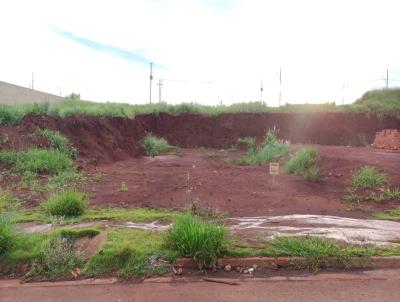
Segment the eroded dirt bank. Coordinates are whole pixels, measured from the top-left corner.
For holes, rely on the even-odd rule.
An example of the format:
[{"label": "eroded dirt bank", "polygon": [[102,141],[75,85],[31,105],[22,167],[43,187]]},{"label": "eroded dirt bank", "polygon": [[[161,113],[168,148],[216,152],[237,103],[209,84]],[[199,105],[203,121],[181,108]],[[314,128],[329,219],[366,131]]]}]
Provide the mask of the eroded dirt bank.
[{"label": "eroded dirt bank", "polygon": [[372,143],[376,132],[385,129],[400,129],[400,119],[386,117],[382,118],[360,114],[341,112],[326,112],[322,113],[254,113],[224,114],[214,117],[195,114],[184,114],[176,116],[165,113],[141,115],[134,119],[122,118],[112,118],[89,116],[73,116],[65,118],[28,115],[17,128],[0,128],[1,132],[9,135],[8,142],[0,142],[2,148],[10,148],[23,149],[31,144],[35,146],[46,143],[33,135],[40,128],[49,128],[61,131],[79,151],[80,157],[86,160],[90,160],[95,164],[105,164],[141,155],[143,152],[138,143],[148,132],[165,137],[170,143],[186,148],[191,148],[199,146],[214,148],[227,148],[236,142],[237,138],[249,136],[261,139],[267,130],[275,127],[279,129],[279,136],[292,142],[328,145],[347,145],[358,146]]}]

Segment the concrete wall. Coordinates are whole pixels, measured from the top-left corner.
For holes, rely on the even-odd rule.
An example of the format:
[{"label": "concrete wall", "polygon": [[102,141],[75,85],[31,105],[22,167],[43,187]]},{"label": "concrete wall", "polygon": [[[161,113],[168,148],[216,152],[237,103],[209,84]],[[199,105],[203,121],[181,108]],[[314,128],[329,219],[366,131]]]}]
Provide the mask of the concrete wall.
[{"label": "concrete wall", "polygon": [[49,103],[61,101],[65,99],[59,96],[39,91],[8,83],[0,81],[0,104],[14,105],[21,104],[36,103],[49,102]]}]

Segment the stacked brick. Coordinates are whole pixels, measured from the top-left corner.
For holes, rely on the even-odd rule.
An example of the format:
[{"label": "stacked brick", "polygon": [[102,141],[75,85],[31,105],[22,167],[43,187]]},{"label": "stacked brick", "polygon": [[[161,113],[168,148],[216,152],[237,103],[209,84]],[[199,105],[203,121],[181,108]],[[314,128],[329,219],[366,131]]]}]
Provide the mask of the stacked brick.
[{"label": "stacked brick", "polygon": [[375,148],[388,150],[392,150],[399,151],[400,153],[400,132],[396,129],[386,129],[384,130],[376,133],[375,139],[372,145]]}]

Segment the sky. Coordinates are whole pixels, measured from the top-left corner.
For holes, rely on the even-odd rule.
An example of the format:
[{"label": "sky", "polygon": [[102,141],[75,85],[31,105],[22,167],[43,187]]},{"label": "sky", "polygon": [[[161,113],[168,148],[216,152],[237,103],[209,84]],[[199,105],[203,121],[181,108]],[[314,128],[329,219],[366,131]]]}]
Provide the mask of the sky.
[{"label": "sky", "polygon": [[[104,102],[148,103],[150,99],[150,63],[153,62],[152,102],[159,102],[159,81],[162,79],[161,100],[168,103],[194,102],[212,105],[261,100],[272,106],[278,106],[280,90],[282,103],[320,103],[324,102],[351,103],[369,89],[385,87],[386,70],[389,69],[389,87],[400,86],[400,46],[398,18],[400,4],[399,0],[337,0],[333,1],[321,0],[132,0],[34,0],[0,0],[1,17],[0,22],[0,80],[30,88],[33,72],[35,89],[65,96],[73,92],[80,93],[82,99]],[[282,81],[280,85],[278,76],[281,69]],[[261,97],[261,82],[264,91]]]}]

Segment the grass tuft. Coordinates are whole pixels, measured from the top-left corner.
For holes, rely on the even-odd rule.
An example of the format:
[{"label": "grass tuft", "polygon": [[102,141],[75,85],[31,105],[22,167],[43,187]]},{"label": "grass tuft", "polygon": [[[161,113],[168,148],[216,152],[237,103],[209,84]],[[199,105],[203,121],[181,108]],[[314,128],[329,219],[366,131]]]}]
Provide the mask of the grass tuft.
[{"label": "grass tuft", "polygon": [[315,181],[319,179],[320,175],[319,170],[317,165],[318,161],[318,149],[311,147],[304,147],[297,151],[294,155],[288,162],[285,167],[287,172],[291,174],[301,175],[309,180]]},{"label": "grass tuft", "polygon": [[73,216],[79,216],[85,213],[87,196],[85,194],[77,192],[74,190],[69,190],[57,193],[50,197],[44,206],[46,210],[50,215],[57,216],[64,216],[68,217]]},{"label": "grass tuft", "polygon": [[275,161],[279,159],[289,151],[289,143],[278,140],[276,136],[277,131],[274,129],[267,132],[263,141],[257,149],[255,139],[251,138],[247,138],[239,139],[238,143],[247,145],[248,149],[246,156],[236,159],[235,162],[242,165],[260,165]]},{"label": "grass tuft", "polygon": [[203,221],[196,217],[188,214],[180,216],[169,230],[167,235],[166,242],[167,247],[178,252],[181,257],[190,257],[194,259],[201,268],[205,266],[215,266],[218,257],[223,253],[225,240],[226,230],[224,226],[215,223]]},{"label": "grass tuft", "polygon": [[155,156],[173,151],[178,151],[177,147],[168,144],[168,142],[163,138],[159,138],[154,136],[150,134],[147,134],[145,138],[142,140],[141,144],[145,151],[148,156]]},{"label": "grass tuft", "polygon": [[388,183],[388,179],[387,175],[382,172],[380,172],[377,168],[370,166],[366,165],[362,167],[353,175],[352,180],[352,186],[355,188],[360,188],[364,189],[373,188],[380,188],[387,184]]}]

